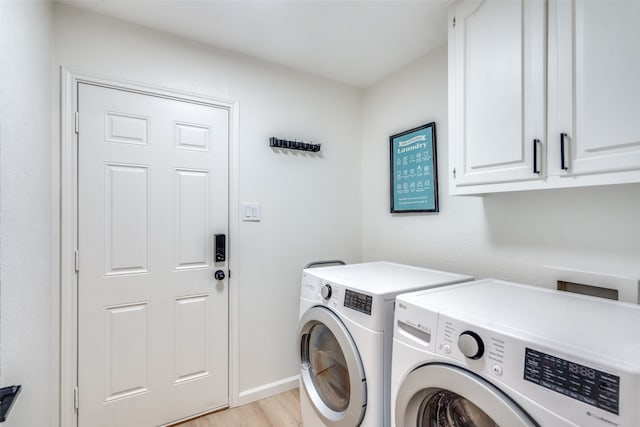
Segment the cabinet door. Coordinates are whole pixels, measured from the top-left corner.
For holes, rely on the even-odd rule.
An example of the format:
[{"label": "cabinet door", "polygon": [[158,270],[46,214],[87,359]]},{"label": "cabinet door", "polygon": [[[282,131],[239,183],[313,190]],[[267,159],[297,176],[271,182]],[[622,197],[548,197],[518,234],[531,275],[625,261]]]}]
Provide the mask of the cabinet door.
[{"label": "cabinet door", "polygon": [[[609,0],[605,1],[562,1],[552,2],[550,8],[549,117],[549,157],[551,174],[563,176],[625,171],[640,170],[640,24],[640,1],[629,1]],[[564,133],[564,157],[561,143],[561,133]],[[603,177],[601,183],[606,184],[610,181]]]},{"label": "cabinet door", "polygon": [[544,179],[544,168],[546,125],[545,88],[546,64],[546,3],[541,1],[483,1],[457,3],[450,12],[449,33],[449,49],[450,155],[452,164],[449,171],[453,173],[451,191],[455,194],[465,186],[505,182]]}]

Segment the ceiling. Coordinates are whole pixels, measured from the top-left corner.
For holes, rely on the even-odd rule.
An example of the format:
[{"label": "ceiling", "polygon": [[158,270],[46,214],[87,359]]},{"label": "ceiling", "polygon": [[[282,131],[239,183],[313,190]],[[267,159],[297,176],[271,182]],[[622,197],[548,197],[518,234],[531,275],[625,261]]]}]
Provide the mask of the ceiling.
[{"label": "ceiling", "polygon": [[363,0],[342,1],[338,0],[241,0],[229,1],[199,0],[61,0],[65,3],[138,24],[324,77],[358,87],[367,87],[389,74],[418,59],[432,49],[446,43],[446,13],[450,0],[379,0],[375,1]]}]

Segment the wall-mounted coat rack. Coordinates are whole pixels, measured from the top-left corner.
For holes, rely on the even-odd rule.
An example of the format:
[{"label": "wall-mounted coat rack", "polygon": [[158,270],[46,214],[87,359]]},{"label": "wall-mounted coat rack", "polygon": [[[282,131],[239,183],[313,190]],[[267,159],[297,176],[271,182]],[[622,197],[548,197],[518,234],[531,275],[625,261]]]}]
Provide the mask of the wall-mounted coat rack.
[{"label": "wall-mounted coat rack", "polygon": [[293,141],[271,137],[269,141],[271,147],[277,148],[281,148],[305,151],[314,152],[319,152],[321,148],[321,144],[306,143],[301,141]]}]

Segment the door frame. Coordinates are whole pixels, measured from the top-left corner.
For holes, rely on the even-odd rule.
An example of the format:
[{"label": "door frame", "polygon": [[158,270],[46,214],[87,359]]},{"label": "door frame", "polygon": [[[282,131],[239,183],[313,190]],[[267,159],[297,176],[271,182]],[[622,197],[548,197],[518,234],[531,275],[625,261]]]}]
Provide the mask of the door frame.
[{"label": "door frame", "polygon": [[[75,270],[78,222],[78,190],[77,173],[78,169],[76,120],[78,83],[84,83],[126,91],[227,109],[229,113],[228,183],[229,187],[228,214],[229,235],[228,240],[229,250],[228,271],[237,272],[239,263],[238,239],[239,227],[239,101],[229,100],[196,94],[103,76],[73,72],[64,67],[60,67],[60,231],[60,354],[59,425],[63,427],[76,427],[78,420],[76,407],[78,376],[78,344],[77,340],[78,324],[78,278]],[[238,325],[238,283],[237,274],[229,274],[228,284],[229,312],[228,324],[229,340],[228,346],[229,406],[234,407],[239,405],[239,383],[238,360],[239,348]]]}]

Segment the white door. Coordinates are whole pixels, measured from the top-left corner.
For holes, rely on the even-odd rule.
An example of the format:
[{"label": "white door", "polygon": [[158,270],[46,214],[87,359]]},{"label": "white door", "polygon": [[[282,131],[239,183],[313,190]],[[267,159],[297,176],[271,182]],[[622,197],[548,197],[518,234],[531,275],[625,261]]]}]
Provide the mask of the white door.
[{"label": "white door", "polygon": [[228,279],[216,280],[213,273],[219,269],[226,273],[226,263],[214,261],[213,233],[228,234],[228,110],[191,102],[80,83],[78,87],[79,128],[78,151],[78,248],[79,252],[78,349],[79,426],[150,426],[163,424],[228,405]]},{"label": "white door", "polygon": [[550,159],[554,174],[569,175],[634,170],[640,169],[640,49],[640,1],[555,1],[551,3],[550,16],[551,29],[550,46],[550,85],[549,124]]},{"label": "white door", "polygon": [[450,123],[452,183],[457,186],[540,179],[546,174],[543,163],[546,131],[545,124],[545,78],[546,30],[545,3],[541,1],[464,1],[456,4],[452,10],[449,31],[450,89]]}]

